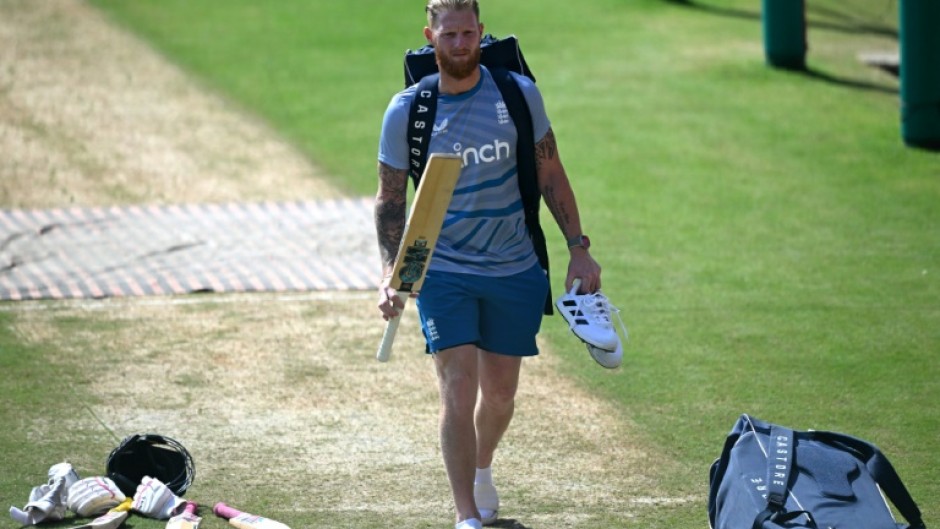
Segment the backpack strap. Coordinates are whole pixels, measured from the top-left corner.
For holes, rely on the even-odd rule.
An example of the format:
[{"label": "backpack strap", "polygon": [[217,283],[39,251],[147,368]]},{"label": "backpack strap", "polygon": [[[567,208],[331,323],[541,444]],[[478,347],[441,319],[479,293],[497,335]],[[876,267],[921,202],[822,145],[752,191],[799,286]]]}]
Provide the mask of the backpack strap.
[{"label": "backpack strap", "polygon": [[440,74],[432,74],[421,79],[416,88],[415,97],[409,110],[409,118],[407,136],[409,151],[409,173],[416,189],[424,170],[428,156],[428,151],[436,115],[439,78]]},{"label": "backpack strap", "polygon": [[785,508],[789,484],[793,470],[795,451],[795,438],[793,430],[777,425],[771,425],[767,449],[767,505],[763,511],[758,514],[753,523],[752,529],[762,529],[765,522],[769,520],[782,524],[796,519],[802,516],[806,516],[810,528],[817,528],[815,520],[808,511],[795,511],[787,512]]},{"label": "backpack strap", "polygon": [[[539,221],[539,211],[542,197],[538,185],[535,155],[534,129],[530,110],[521,90],[508,69],[494,68],[490,72],[500,91],[517,131],[517,167],[519,187],[524,209],[526,225],[539,263],[547,278],[549,273],[549,263],[546,239]],[[439,72],[422,78],[417,84],[415,96],[410,108],[407,136],[409,149],[409,174],[416,188],[425,168],[437,107]],[[554,314],[550,281],[542,313],[549,315]]]},{"label": "backpack strap", "polygon": [[[517,131],[517,170],[519,185],[525,216],[526,225],[529,233],[540,265],[547,278],[549,274],[549,262],[545,235],[541,227],[539,211],[542,198],[539,187],[535,154],[535,143],[533,122],[529,108],[522,91],[508,69],[502,68],[494,68],[489,70],[500,91]],[[553,308],[551,288],[549,281],[549,289],[545,302],[543,313],[547,315],[553,314]]]},{"label": "backpack strap", "polygon": [[885,494],[897,508],[899,513],[910,523],[910,529],[925,529],[920,510],[909,493],[896,471],[886,456],[874,445],[864,440],[841,433],[822,431],[808,432],[814,439],[839,448],[846,449],[865,464],[867,469]]},{"label": "backpack strap", "polygon": [[776,511],[780,511],[784,509],[786,501],[788,484],[793,470],[794,440],[793,431],[784,427],[772,425],[767,450],[768,465],[767,474],[768,496],[768,507]]}]

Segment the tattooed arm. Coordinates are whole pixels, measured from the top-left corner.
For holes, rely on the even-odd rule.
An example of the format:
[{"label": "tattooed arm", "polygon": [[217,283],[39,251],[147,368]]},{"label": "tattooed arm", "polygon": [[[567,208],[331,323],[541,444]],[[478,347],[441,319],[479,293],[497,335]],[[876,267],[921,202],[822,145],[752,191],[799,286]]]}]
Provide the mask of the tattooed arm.
[{"label": "tattooed arm", "polygon": [[536,165],[538,177],[539,189],[549,209],[566,239],[581,233],[580,220],[573,192],[563,166],[558,155],[556,140],[553,132],[550,128],[541,141],[536,144]]},{"label": "tattooed arm", "polygon": [[388,285],[403,233],[406,220],[407,184],[407,170],[393,168],[379,161],[378,168],[378,189],[375,202],[374,216],[382,265],[383,277],[380,288],[378,305],[385,319],[396,316],[403,305]]},{"label": "tattooed arm", "polygon": [[[564,167],[560,159],[553,130],[549,129],[545,136],[535,145],[536,157],[536,166],[539,188],[545,202],[566,240],[583,233],[576,200]],[[582,281],[581,291],[592,292],[600,288],[600,267],[587,250],[579,246],[570,248],[570,260],[565,284],[566,290],[570,289],[574,278],[579,277]]]}]

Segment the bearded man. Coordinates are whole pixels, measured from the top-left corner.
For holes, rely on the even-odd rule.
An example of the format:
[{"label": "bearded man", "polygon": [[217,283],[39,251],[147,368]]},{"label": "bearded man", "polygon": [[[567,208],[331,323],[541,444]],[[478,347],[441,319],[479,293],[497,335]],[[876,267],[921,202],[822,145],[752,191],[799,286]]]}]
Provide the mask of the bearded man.
[{"label": "bearded man", "polygon": [[[457,153],[463,157],[463,167],[417,303],[422,329],[438,375],[440,398],[440,444],[456,510],[456,529],[477,529],[498,519],[499,501],[491,470],[496,450],[512,419],[523,357],[538,355],[536,340],[548,291],[548,279],[538,260],[526,224],[518,178],[516,128],[505,112],[506,106],[489,70],[480,64],[483,29],[477,0],[429,0],[426,6],[427,22],[423,35],[434,50],[440,73],[436,117],[428,152]],[[378,158],[378,188],[375,207],[375,219],[384,274],[377,305],[385,320],[398,316],[404,306],[388,283],[405,226],[409,157],[407,137],[409,108],[416,95],[416,85],[394,95],[383,118]],[[583,235],[577,205],[538,89],[530,79],[513,73],[532,114],[538,188],[569,246],[570,259],[564,289],[570,290],[575,278],[580,278],[583,293],[599,289],[601,268],[588,252],[588,238]]]}]

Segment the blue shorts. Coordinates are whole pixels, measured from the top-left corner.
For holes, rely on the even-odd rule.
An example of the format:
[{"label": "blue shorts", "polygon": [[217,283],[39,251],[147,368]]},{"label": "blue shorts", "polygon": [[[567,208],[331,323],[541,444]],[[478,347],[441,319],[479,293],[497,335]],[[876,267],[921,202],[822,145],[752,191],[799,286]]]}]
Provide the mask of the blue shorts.
[{"label": "blue shorts", "polygon": [[471,274],[428,272],[417,302],[423,332],[431,353],[461,345],[472,344],[489,352],[514,356],[533,356],[539,354],[535,338],[539,330],[548,289],[548,281],[540,266],[536,265],[524,272],[506,277],[488,277]]}]

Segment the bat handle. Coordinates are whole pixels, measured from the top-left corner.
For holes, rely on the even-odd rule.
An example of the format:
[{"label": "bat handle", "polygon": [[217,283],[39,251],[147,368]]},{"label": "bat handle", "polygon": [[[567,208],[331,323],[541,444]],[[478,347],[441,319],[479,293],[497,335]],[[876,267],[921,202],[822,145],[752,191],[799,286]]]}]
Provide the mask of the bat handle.
[{"label": "bat handle", "polygon": [[227,519],[234,518],[244,513],[234,508],[229,506],[222,502],[217,502],[213,508],[213,513],[222,518]]},{"label": "bat handle", "polygon": [[[389,319],[379,347],[377,352],[376,359],[380,362],[387,362],[390,358],[392,346],[401,320],[401,312],[399,316]],[[397,296],[405,305],[411,293],[405,291],[398,291]]]},{"label": "bat handle", "polygon": [[184,513],[189,514],[194,514],[196,513],[198,508],[198,504],[196,502],[188,501],[187,501],[184,509]]}]

